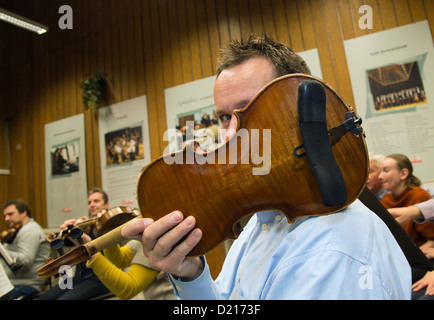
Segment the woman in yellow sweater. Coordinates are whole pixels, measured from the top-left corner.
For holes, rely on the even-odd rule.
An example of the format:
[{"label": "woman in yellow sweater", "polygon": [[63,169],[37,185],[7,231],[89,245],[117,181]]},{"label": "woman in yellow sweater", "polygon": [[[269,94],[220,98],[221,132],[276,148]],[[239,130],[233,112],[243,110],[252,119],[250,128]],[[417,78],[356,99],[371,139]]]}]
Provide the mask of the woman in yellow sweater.
[{"label": "woman in yellow sweater", "polygon": [[[125,246],[116,245],[104,250],[104,254],[99,253],[95,255],[87,262],[87,266],[91,268],[105,286],[120,299],[127,300],[132,298],[142,292],[145,300],[172,300],[176,299],[171,285],[166,273],[152,268],[148,265],[148,259],[143,255],[141,242],[134,240],[130,240]],[[128,267],[131,267],[126,271],[122,270]]]}]

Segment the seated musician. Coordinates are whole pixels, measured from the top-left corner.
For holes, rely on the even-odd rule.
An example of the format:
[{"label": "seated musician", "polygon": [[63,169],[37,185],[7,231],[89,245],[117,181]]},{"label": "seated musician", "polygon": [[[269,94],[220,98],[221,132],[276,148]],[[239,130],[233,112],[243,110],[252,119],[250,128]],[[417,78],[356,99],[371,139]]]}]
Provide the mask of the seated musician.
[{"label": "seated musician", "polygon": [[[174,211],[155,221],[147,218],[132,220],[122,230],[123,236],[141,240],[145,254],[155,267],[168,273],[177,296],[182,299],[410,299],[411,289],[411,270],[406,258],[389,230],[381,220],[357,199],[352,205],[336,213],[314,217],[300,217],[290,224],[280,211],[264,211],[255,213],[230,249],[218,278],[213,281],[205,257],[188,257],[187,255],[206,234],[194,226],[196,222],[194,216],[184,216],[182,212]],[[306,63],[290,49],[268,36],[252,36],[244,40],[234,41],[221,52],[214,89],[214,95],[216,111],[228,136],[237,129],[237,118],[231,111],[244,107],[264,86],[277,77],[291,73],[310,73]],[[177,244],[185,235],[189,236]]]},{"label": "seated musician", "polygon": [[[413,174],[413,166],[409,158],[403,154],[391,154],[386,157],[381,164],[381,168],[380,179],[383,183],[384,187],[388,192],[381,201],[385,208],[389,209],[416,205],[425,201],[432,199],[431,195],[427,191],[421,187],[421,180]],[[416,223],[411,220],[402,225],[403,228],[421,249],[427,249],[434,248],[434,224],[428,222],[422,223]]]},{"label": "seated musician", "polygon": [[[110,292],[93,272],[86,272],[85,277],[78,266],[73,279],[72,289],[61,288],[61,286],[57,285],[47,291],[38,298],[41,300],[85,300],[95,298],[101,296]],[[92,218],[96,217],[101,211],[109,209],[109,200],[106,192],[98,188],[94,188],[88,192],[88,207],[89,217]],[[85,215],[79,218],[65,221],[60,227],[61,231],[65,229],[70,225],[74,225],[88,219]],[[87,242],[95,238],[96,233],[94,228],[88,228],[83,235]]]},{"label": "seated musician", "polygon": [[34,297],[43,290],[45,284],[45,280],[38,277],[36,271],[44,265],[50,253],[50,248],[45,239],[45,235],[41,227],[31,216],[31,211],[28,205],[24,202],[20,200],[12,200],[3,205],[3,214],[6,222],[9,229],[13,228],[18,225],[17,231],[9,243],[4,241],[3,245],[5,250],[8,255],[13,261],[12,265],[7,265],[4,259],[0,259],[7,274],[15,289],[8,295],[13,299],[29,299]]}]

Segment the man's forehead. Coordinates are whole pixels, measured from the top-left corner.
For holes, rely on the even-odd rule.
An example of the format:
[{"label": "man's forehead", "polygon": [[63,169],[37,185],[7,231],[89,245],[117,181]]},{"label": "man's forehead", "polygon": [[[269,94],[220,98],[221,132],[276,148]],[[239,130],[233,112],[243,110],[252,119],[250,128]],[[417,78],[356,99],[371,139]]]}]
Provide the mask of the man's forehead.
[{"label": "man's forehead", "polygon": [[223,70],[217,79],[214,88],[214,97],[216,105],[216,112],[227,113],[229,109],[240,109],[246,106],[263,87],[275,78],[274,75],[274,69],[268,60],[264,58],[254,58],[246,61],[232,68]]},{"label": "man's forehead", "polygon": [[89,194],[88,201],[95,200],[103,200],[103,197],[101,193],[97,192],[94,193],[93,192],[90,196]]},{"label": "man's forehead", "polygon": [[12,214],[17,211],[19,210],[17,210],[15,205],[12,204],[10,205],[4,209],[4,214]]}]

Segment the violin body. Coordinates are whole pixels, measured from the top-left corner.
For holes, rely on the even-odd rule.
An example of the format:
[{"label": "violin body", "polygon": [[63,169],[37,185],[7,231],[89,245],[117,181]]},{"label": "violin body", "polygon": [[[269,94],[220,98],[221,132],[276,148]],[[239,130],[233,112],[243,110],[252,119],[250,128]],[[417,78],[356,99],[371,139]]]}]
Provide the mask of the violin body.
[{"label": "violin body", "polygon": [[18,232],[22,226],[21,224],[17,223],[14,227],[4,231],[0,233],[0,242],[3,243],[12,243],[16,236]]},{"label": "violin body", "polygon": [[95,224],[96,232],[96,236],[99,237],[104,234],[129,221],[134,218],[141,216],[141,214],[139,210],[128,207],[123,206],[119,206],[113,208],[109,210],[103,211],[103,214],[96,220]]},{"label": "violin body", "polygon": [[[240,232],[237,222],[243,218],[256,212],[266,210],[277,210],[283,212],[290,222],[301,216],[314,216],[336,212],[346,207],[354,201],[362,191],[366,183],[368,172],[368,154],[363,134],[355,135],[349,132],[332,143],[333,153],[343,176],[347,190],[347,201],[337,206],[327,206],[322,203],[320,191],[306,157],[294,157],[293,150],[303,144],[299,126],[297,110],[298,86],[302,81],[312,79],[319,81],[323,84],[326,94],[326,105],[327,127],[332,128],[344,122],[346,112],[353,111],[343,101],[336,92],[320,79],[308,75],[294,74],[279,78],[267,85],[244,109],[234,112],[238,118],[238,130],[245,128],[252,142],[251,132],[259,130],[259,142],[255,145],[251,144],[249,155],[240,143],[230,143],[233,138],[216,149],[206,153],[206,157],[214,158],[213,163],[187,162],[195,157],[197,146],[189,145],[177,153],[163,156],[150,163],[141,174],[138,181],[138,203],[143,216],[156,220],[175,210],[183,212],[184,216],[193,215],[196,219],[198,228],[202,229],[203,236],[201,241],[189,255],[195,256],[207,253],[228,238],[236,238]],[[252,159],[253,148],[258,148],[258,154],[263,154],[266,148],[271,148],[271,157],[269,161],[269,173],[262,175],[253,175],[253,169],[258,167]],[[237,148],[237,161],[235,165],[229,157],[232,148]],[[271,133],[270,145],[264,144],[265,129]],[[167,157],[182,159],[177,163],[168,164]]]}]

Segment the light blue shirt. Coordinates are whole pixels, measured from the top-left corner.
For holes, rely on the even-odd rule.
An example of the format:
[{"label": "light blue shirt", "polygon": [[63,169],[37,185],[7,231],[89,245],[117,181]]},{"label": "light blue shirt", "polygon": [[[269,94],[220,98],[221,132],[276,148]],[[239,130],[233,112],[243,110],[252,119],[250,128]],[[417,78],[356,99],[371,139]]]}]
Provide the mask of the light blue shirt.
[{"label": "light blue shirt", "polygon": [[239,237],[232,246],[225,260],[222,270],[217,279],[213,282],[206,262],[202,275],[193,281],[185,282],[170,277],[178,297],[182,299],[251,299],[255,300],[266,299],[411,299],[411,269],[404,255],[388,229],[381,220],[358,200],[346,209],[334,214],[298,219],[290,225],[282,213],[274,211],[266,211],[255,214]]}]

